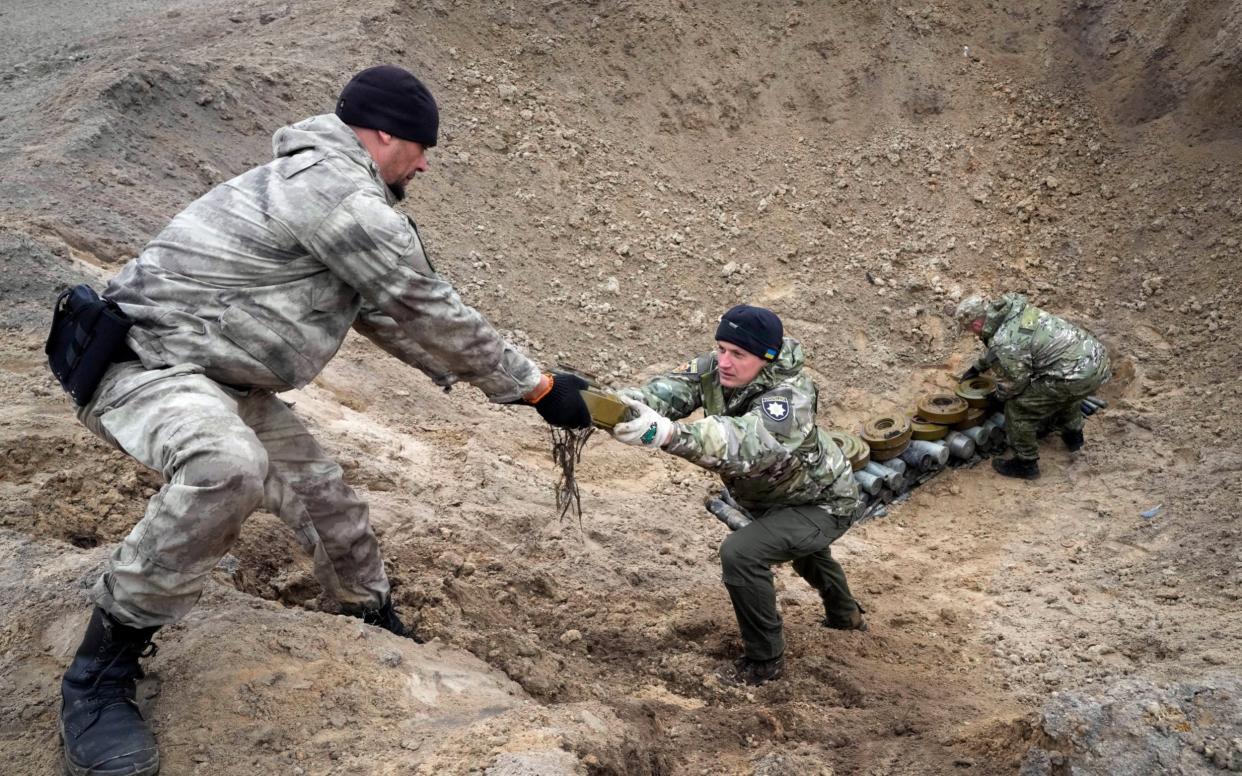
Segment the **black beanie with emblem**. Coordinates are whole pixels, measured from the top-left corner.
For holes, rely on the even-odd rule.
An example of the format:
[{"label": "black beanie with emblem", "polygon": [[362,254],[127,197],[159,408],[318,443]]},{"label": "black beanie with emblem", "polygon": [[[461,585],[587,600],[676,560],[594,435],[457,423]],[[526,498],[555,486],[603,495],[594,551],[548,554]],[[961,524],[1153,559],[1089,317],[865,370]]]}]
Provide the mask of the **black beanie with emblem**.
[{"label": "black beanie with emblem", "polygon": [[714,339],[731,343],[767,361],[774,361],[779,354],[783,343],[783,328],[780,318],[768,309],[744,305],[739,305],[730,309],[722,316]]},{"label": "black beanie with emblem", "polygon": [[397,66],[383,65],[363,70],[354,76],[342,90],[337,102],[335,113],[345,124],[382,131],[400,138],[419,143],[425,147],[436,146],[439,120],[437,105],[429,90],[411,73]]}]

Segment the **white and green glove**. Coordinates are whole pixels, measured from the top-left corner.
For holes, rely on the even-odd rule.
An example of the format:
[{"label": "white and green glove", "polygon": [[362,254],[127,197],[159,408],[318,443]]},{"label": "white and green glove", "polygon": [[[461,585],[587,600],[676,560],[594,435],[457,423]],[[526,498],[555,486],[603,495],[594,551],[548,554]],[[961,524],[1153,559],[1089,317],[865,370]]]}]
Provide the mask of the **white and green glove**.
[{"label": "white and green glove", "polygon": [[672,438],[674,430],[674,422],[643,403],[621,395],[621,399],[635,414],[634,418],[615,425],[612,430],[614,438],[625,444],[656,449],[663,447]]}]

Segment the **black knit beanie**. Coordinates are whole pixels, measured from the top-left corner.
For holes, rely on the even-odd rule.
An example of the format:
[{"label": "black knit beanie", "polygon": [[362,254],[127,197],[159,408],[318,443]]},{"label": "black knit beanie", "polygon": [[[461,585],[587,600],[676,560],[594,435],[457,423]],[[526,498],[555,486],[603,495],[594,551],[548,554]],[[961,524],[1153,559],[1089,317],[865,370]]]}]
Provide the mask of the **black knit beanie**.
[{"label": "black knit beanie", "polygon": [[337,102],[335,114],[348,125],[383,131],[397,137],[431,147],[436,146],[438,129],[438,108],[429,90],[413,75],[402,68],[390,65],[381,65],[364,70],[355,75],[342,90]]},{"label": "black knit beanie", "polygon": [[783,326],[778,316],[768,309],[743,305],[738,305],[727,311],[722,317],[714,339],[731,343],[767,361],[774,361],[779,354],[783,343]]}]

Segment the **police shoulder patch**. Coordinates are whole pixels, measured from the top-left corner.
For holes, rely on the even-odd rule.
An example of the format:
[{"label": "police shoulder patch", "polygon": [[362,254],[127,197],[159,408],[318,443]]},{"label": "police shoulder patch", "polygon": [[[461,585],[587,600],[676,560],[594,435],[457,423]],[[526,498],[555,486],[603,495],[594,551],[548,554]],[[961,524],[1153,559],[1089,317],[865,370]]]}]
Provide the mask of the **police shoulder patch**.
[{"label": "police shoulder patch", "polygon": [[764,417],[779,424],[783,424],[789,418],[791,411],[791,405],[788,397],[777,395],[766,395],[761,398],[760,403],[761,411]]}]

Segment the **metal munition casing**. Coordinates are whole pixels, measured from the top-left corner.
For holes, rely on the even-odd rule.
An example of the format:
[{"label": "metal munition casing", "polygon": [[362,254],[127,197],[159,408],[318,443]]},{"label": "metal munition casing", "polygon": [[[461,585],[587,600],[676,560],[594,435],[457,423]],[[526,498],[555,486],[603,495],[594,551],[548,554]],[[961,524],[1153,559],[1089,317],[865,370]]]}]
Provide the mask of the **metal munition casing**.
[{"label": "metal munition casing", "polygon": [[730,505],[718,497],[709,497],[704,502],[707,510],[734,531],[741,529],[752,522],[750,515],[742,510]]},{"label": "metal munition casing", "polygon": [[975,377],[960,381],[956,389],[955,394],[966,401],[971,408],[987,408],[990,398],[996,391],[996,381],[992,377],[980,375]]},{"label": "metal munition casing", "polygon": [[955,458],[966,460],[970,459],[974,455],[976,448],[976,444],[973,438],[959,431],[950,431],[945,438],[945,444],[951,455]]},{"label": "metal munition casing", "polygon": [[941,393],[926,395],[917,401],[917,414],[928,422],[943,425],[952,425],[961,421],[965,418],[969,407],[966,400],[953,394]]},{"label": "metal munition casing", "polygon": [[616,424],[625,420],[630,408],[614,395],[592,387],[580,391],[590,413],[593,425],[606,430],[611,430]]}]

